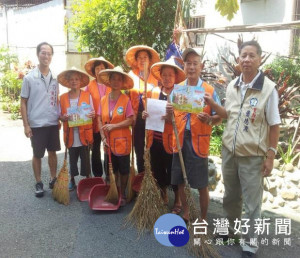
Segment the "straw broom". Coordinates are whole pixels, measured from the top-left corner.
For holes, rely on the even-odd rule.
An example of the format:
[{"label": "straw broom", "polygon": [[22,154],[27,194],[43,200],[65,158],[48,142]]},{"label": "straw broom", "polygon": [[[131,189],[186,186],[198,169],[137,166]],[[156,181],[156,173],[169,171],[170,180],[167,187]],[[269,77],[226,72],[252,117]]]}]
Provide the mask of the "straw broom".
[{"label": "straw broom", "polygon": [[[107,194],[105,198],[105,201],[115,204],[117,204],[119,199],[117,186],[115,180],[115,176],[114,176],[112,164],[111,159],[111,148],[109,147],[106,149],[108,150],[109,164],[108,163],[109,169],[109,174],[110,186]],[[109,139],[109,135],[107,133],[106,139],[107,137],[108,142],[110,143]]]},{"label": "straw broom", "polygon": [[[220,256],[212,246],[205,243],[206,240],[211,240],[211,238],[204,234],[200,234],[199,238],[201,239],[201,246],[194,245],[194,238],[195,240],[194,231],[191,222],[193,223],[198,217],[199,211],[197,210],[195,202],[192,196],[191,188],[187,179],[187,177],[181,149],[180,144],[177,127],[175,122],[174,113],[172,113],[172,124],[176,140],[176,143],[178,151],[181,166],[184,180],[185,184],[184,190],[186,197],[187,204],[189,208],[189,219],[187,224],[187,228],[189,232],[190,238],[188,244],[188,248],[189,252],[197,257],[212,257],[216,258]],[[169,94],[168,96],[168,101],[170,104]]]},{"label": "straw broom", "polygon": [[[134,206],[132,210],[128,216],[125,221],[125,226],[129,225],[133,225],[137,227],[139,234],[143,234],[146,230],[150,231],[153,230],[154,225],[157,219],[162,215],[167,212],[162,199],[160,191],[154,178],[152,174],[150,160],[150,151],[147,147],[147,130],[145,130],[145,135],[146,141],[144,153],[145,174],[141,186],[141,188]],[[148,70],[148,65],[147,63],[144,64],[145,80],[145,111],[147,108],[147,78],[146,74]]]},{"label": "straw broom", "polygon": [[132,147],[131,164],[129,178],[127,188],[127,202],[130,202],[133,198],[135,194],[135,193],[132,188],[132,184],[136,173],[134,166],[134,130],[132,126]]},{"label": "straw broom", "polygon": [[53,199],[62,204],[67,205],[70,203],[70,196],[68,186],[69,178],[67,162],[67,145],[69,137],[69,132],[70,128],[68,128],[67,133],[65,148],[65,152],[63,166],[60,171],[58,175],[57,180],[52,191],[52,195]]}]

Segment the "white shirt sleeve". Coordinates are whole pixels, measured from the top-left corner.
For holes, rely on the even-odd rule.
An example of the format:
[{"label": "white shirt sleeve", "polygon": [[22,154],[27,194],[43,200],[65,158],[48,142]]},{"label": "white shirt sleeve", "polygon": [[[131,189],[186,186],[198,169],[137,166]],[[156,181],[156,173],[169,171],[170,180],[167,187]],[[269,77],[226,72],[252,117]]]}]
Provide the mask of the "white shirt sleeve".
[{"label": "white shirt sleeve", "polygon": [[266,111],[266,119],[270,127],[271,126],[281,124],[278,105],[279,101],[278,93],[276,89],[274,88],[269,98],[267,103],[265,113]]}]

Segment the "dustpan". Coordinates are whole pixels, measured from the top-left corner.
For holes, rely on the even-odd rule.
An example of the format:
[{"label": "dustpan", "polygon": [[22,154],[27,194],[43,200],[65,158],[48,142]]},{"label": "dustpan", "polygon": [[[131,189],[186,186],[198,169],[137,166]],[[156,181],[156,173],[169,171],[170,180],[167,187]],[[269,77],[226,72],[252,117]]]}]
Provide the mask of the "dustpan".
[{"label": "dustpan", "polygon": [[134,176],[133,180],[132,181],[132,189],[136,192],[138,193],[140,191],[145,172],[141,172],[143,173],[140,173]]},{"label": "dustpan", "polygon": [[105,201],[108,191],[110,187],[109,185],[104,184],[98,184],[100,185],[96,185],[91,189],[89,197],[89,207],[93,210],[118,210],[121,204],[121,195],[119,190],[118,193],[118,200],[117,204],[115,204]]},{"label": "dustpan", "polygon": [[105,183],[102,177],[95,177],[91,178],[86,178],[79,181],[77,188],[77,196],[80,201],[88,201],[91,189],[96,185],[105,185]]}]

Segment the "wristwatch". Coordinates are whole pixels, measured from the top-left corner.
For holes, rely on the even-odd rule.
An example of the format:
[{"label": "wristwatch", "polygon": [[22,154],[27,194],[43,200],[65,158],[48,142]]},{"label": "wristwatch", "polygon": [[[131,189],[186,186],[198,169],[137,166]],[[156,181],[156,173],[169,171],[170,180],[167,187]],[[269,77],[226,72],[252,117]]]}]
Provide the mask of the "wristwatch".
[{"label": "wristwatch", "polygon": [[277,154],[277,150],[275,148],[271,147],[270,148],[269,146],[268,151],[270,150],[273,151],[275,155]]}]

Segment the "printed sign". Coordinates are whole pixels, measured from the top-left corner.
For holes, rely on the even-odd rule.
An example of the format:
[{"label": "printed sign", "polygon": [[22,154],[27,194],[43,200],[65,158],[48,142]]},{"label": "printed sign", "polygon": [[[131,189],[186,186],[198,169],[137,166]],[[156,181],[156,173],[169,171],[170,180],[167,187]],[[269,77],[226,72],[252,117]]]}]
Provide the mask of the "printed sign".
[{"label": "printed sign", "polygon": [[184,85],[174,85],[174,87],[172,95],[172,99],[171,99],[174,109],[179,111],[191,113],[198,113],[203,111],[203,107],[205,106],[204,98],[204,94],[205,92],[203,88],[202,90],[197,87]]},{"label": "printed sign", "polygon": [[82,106],[69,107],[67,110],[67,114],[71,117],[70,118],[68,121],[69,128],[70,127],[76,127],[84,125],[92,124],[92,118],[90,118],[86,115],[89,114],[92,110],[92,106],[84,102],[80,105]]}]

